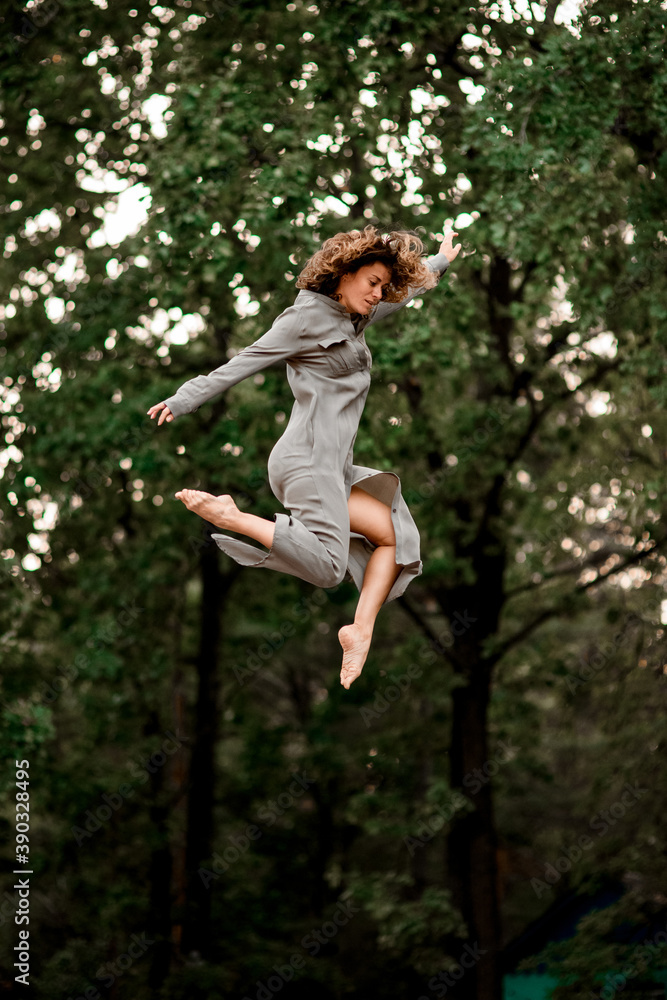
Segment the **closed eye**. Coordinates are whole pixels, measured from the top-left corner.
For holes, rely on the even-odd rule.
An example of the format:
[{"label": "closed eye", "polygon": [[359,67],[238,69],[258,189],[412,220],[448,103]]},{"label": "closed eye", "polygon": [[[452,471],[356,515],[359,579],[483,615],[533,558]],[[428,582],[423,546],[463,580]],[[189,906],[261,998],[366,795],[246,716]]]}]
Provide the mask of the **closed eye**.
[{"label": "closed eye", "polygon": [[384,284],[378,275],[373,275],[368,277],[369,284],[371,288],[373,288],[380,284],[382,285],[381,292],[381,299],[384,299],[390,284],[390,282],[385,280]]}]

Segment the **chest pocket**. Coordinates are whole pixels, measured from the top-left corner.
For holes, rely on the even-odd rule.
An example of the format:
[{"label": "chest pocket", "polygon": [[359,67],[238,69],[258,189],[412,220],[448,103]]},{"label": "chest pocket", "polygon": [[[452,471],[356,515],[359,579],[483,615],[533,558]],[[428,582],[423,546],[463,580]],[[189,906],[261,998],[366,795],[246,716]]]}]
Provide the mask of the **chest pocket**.
[{"label": "chest pocket", "polygon": [[362,360],[355,347],[344,335],[335,336],[318,342],[318,346],[323,348],[323,356],[328,371],[335,376],[344,375],[364,368],[367,364],[367,359]]}]

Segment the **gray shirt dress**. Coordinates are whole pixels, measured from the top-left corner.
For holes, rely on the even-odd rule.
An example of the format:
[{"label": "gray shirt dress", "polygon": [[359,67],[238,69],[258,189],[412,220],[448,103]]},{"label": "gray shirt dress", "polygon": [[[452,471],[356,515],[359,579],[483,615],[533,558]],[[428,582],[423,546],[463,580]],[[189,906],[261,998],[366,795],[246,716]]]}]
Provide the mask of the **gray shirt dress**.
[{"label": "gray shirt dress", "polygon": [[[164,401],[175,418],[195,411],[205,402],[271,364],[285,360],[287,376],[295,401],[287,427],[269,455],[268,466],[269,483],[273,492],[288,513],[276,513],[273,543],[268,552],[221,532],[212,535],[219,547],[241,565],[286,572],[322,588],[334,587],[349,574],[360,591],[366,567],[375,546],[363,536],[351,531],[347,504],[353,484],[359,486],[390,508],[396,540],[396,563],[403,566],[384,603],[399,597],[412,579],[422,572],[419,531],[403,498],[398,475],[353,464],[353,447],[370,383],[371,354],[365,340],[364,329],[408,303],[425,289],[411,288],[408,296],[399,303],[379,302],[367,316],[352,315],[338,302],[324,294],[300,289],[293,305],[280,314],[266,334],[208,375],[200,375],[183,384],[175,394]],[[428,268],[442,276],[450,262],[443,253],[427,259]]]}]

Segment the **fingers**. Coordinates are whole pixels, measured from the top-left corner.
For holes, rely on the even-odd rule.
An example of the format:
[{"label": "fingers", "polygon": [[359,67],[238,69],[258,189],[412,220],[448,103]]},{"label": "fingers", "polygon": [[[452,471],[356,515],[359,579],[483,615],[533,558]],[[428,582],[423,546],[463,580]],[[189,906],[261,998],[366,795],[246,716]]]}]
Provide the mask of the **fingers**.
[{"label": "fingers", "polygon": [[454,237],[459,236],[458,232],[452,229],[445,232],[444,238],[440,246],[440,253],[444,254],[448,259],[450,263],[454,260],[462,248],[462,244],[460,243],[453,247],[453,241]]},{"label": "fingers", "polygon": [[151,419],[153,419],[159,414],[158,420],[157,422],[159,427],[165,421],[169,422],[173,421],[174,416],[164,402],[161,402],[151,407],[147,412]]},{"label": "fingers", "polygon": [[459,235],[457,231],[451,230],[446,230],[443,237],[441,245],[443,247],[452,248],[453,238]]}]

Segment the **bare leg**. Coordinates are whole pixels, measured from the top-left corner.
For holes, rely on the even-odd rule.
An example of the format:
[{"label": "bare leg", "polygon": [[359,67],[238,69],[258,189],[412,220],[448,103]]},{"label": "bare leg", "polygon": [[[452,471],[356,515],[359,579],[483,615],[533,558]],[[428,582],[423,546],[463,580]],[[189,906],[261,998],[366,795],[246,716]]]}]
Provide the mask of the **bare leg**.
[{"label": "bare leg", "polygon": [[176,493],[175,497],[180,500],[191,510],[218,527],[223,528],[244,534],[269,548],[272,544],[275,528],[275,522],[256,515],[240,511],[230,495],[215,496],[207,492],[191,489],[185,489]]},{"label": "bare leg", "polygon": [[383,503],[361,489],[353,486],[348,504],[351,530],[366,536],[376,547],[368,562],[356,611],[353,624],[341,628],[338,634],[344,654],[341,672],[341,682],[346,689],[360,674],[367,656],[377,615],[402,568],[395,560],[396,550],[394,530],[389,509]]},{"label": "bare leg", "polygon": [[[340,628],[338,635],[343,651],[341,682],[346,689],[360,674],[366,659],[377,615],[402,568],[395,560],[395,536],[389,508],[360,488],[353,486],[348,504],[351,530],[366,536],[376,547],[367,565],[353,624]],[[200,490],[185,489],[175,494],[188,508],[218,527],[247,535],[268,548],[272,545],[276,522],[239,510],[230,495],[215,496]]]}]

